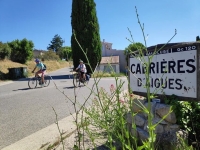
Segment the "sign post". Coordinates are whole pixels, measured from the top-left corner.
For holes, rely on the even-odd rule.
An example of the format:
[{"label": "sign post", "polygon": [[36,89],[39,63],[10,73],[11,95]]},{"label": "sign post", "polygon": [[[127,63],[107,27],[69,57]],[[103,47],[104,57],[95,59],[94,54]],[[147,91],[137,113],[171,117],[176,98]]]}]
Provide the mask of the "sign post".
[{"label": "sign post", "polygon": [[[192,43],[181,43],[169,44],[165,46],[162,50],[158,51],[154,56],[151,63],[149,64],[150,80],[150,92],[155,94],[159,96],[166,95],[171,95],[173,94],[177,96],[182,100],[196,101],[200,101],[200,71],[200,42],[196,42]],[[146,96],[146,90],[145,86],[146,82],[145,73],[145,69],[143,64],[144,63],[137,59],[137,55],[129,55],[129,65],[130,71],[129,76],[130,86],[133,92],[140,95]],[[155,46],[153,46],[148,48],[148,52],[144,52],[144,59],[147,60],[148,56],[151,56],[155,50]],[[161,44],[157,45],[157,49],[162,46]]]}]

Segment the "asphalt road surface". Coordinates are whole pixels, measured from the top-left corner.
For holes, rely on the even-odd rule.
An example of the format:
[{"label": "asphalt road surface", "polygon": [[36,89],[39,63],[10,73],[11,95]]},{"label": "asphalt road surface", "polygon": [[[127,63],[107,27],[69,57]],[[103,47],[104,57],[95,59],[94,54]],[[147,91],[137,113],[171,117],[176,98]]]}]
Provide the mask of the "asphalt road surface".
[{"label": "asphalt road surface", "polygon": [[[74,108],[70,100],[74,100],[76,94],[78,101],[82,104],[87,99],[91,92],[90,88],[92,88],[94,84],[94,79],[90,79],[88,84],[88,88],[83,86],[74,89],[72,80],[72,76],[70,72],[70,68],[64,68],[48,74],[53,77],[52,78],[50,85],[47,87],[42,88],[38,86],[36,89],[29,89],[28,84],[28,78],[19,80],[9,84],[1,85],[0,83],[0,149],[1,149],[26,137],[56,122],[56,116],[52,108],[54,108],[58,117],[58,121],[68,116],[72,113],[74,113]],[[111,84],[116,85],[116,82],[114,78],[102,78],[98,84],[98,87],[104,87],[109,93],[109,89]],[[119,79],[126,81],[122,89],[127,89],[127,81],[125,77]],[[94,95],[91,95],[88,101],[87,107],[90,103],[90,100],[94,98]],[[96,88],[93,90],[96,91]]]}]

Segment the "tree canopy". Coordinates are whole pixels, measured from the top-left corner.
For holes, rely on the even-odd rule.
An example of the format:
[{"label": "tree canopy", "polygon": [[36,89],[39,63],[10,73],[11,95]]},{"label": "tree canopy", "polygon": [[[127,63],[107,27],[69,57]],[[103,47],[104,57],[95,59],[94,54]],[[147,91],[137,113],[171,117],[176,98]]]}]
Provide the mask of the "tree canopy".
[{"label": "tree canopy", "polygon": [[200,37],[198,36],[196,36],[196,41],[200,41]]},{"label": "tree canopy", "polygon": [[9,47],[10,45],[11,51],[11,57],[10,55],[11,60],[17,62],[22,63],[26,63],[26,61],[31,60],[33,56],[33,52],[34,44],[33,42],[28,40],[25,38],[22,40],[18,40],[18,39],[8,43]]},{"label": "tree canopy", "polygon": [[[96,12],[96,5],[94,1],[95,0],[73,0],[72,5],[71,21],[72,29],[71,44],[73,61],[74,67],[78,66],[79,62],[79,59],[83,60],[86,64],[88,72],[88,73],[92,73],[101,60],[102,47],[101,44],[99,32],[99,26],[97,17]],[[89,61],[90,62],[87,61],[86,57],[83,52],[84,51],[85,52]],[[88,68],[88,63],[91,63],[90,64],[92,68]],[[78,41],[79,42],[82,48],[82,50],[77,42]],[[75,31],[75,35],[73,34]]]},{"label": "tree canopy", "polygon": [[7,57],[8,59],[11,53],[11,49],[7,43],[4,43],[0,42],[0,59],[5,59]]},{"label": "tree canopy", "polygon": [[62,46],[63,46],[64,40],[62,40],[62,39],[57,33],[53,38],[51,42],[51,44],[48,44],[50,45],[46,48],[49,50],[51,50],[57,53]]},{"label": "tree canopy", "polygon": [[129,54],[140,49],[145,49],[145,47],[142,43],[138,42],[134,43],[129,44],[129,46],[125,48],[125,49],[124,53],[126,57],[127,64],[128,66],[128,58]]},{"label": "tree canopy", "polygon": [[72,58],[72,52],[71,47],[67,46],[63,46],[65,47],[61,47],[58,51],[58,54],[61,59],[63,59],[63,58],[67,60],[73,59]]}]

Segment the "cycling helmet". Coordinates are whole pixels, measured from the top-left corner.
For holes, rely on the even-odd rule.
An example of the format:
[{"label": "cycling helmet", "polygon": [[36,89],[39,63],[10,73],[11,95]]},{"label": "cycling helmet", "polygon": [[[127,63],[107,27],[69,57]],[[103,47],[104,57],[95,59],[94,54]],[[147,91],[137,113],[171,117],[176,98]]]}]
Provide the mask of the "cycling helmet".
[{"label": "cycling helmet", "polygon": [[40,62],[38,58],[37,59],[36,57],[35,62]]}]

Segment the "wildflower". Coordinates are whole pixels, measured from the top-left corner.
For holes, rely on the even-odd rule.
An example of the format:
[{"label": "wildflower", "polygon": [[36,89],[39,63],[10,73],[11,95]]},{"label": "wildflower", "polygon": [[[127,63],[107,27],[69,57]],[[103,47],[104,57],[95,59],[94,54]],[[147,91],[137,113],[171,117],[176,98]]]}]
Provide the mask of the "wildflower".
[{"label": "wildflower", "polygon": [[124,102],[124,99],[120,99],[119,102],[123,104],[124,104],[125,100]]},{"label": "wildflower", "polygon": [[104,91],[104,88],[102,87],[99,89],[102,91]]},{"label": "wildflower", "polygon": [[134,94],[130,94],[130,97],[133,98],[134,96]]},{"label": "wildflower", "polygon": [[110,91],[112,94],[115,90],[115,88],[113,84],[112,83],[110,87]]}]

